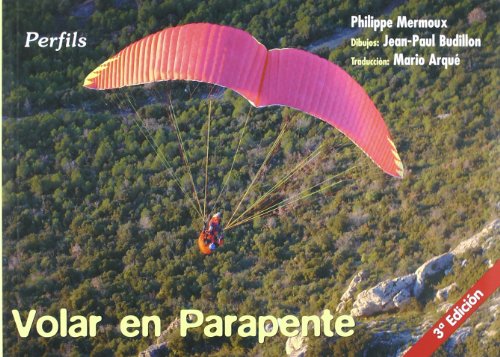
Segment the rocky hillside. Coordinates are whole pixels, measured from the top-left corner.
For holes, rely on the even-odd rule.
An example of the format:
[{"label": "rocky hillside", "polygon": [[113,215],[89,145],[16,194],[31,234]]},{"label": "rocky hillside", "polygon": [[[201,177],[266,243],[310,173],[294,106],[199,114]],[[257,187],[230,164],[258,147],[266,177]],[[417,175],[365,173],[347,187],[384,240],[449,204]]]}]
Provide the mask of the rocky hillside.
[{"label": "rocky hillside", "polygon": [[[500,230],[500,219],[496,219],[488,224],[478,233],[460,243],[448,252],[429,259],[413,272],[406,275],[385,280],[358,293],[360,286],[364,285],[370,272],[363,270],[355,274],[337,306],[336,313],[345,313],[351,305],[350,314],[357,317],[358,329],[369,329],[374,331],[367,349],[384,346],[393,350],[391,356],[401,356],[407,348],[417,341],[426,331],[474,281],[470,282],[466,279],[471,268],[477,269],[478,260],[482,265],[481,274],[494,263],[493,257],[498,257]],[[447,355],[467,342],[467,338],[476,334],[487,343],[497,336],[499,327],[496,320],[500,303],[500,295],[497,291],[447,342],[443,350]],[[158,339],[156,343],[140,353],[138,357],[153,357],[168,356],[168,342],[178,337],[179,320],[175,319]],[[300,335],[286,340],[285,354],[292,357],[301,357],[308,356],[308,339]],[[409,311],[404,308],[421,310],[425,313],[411,325],[406,316],[400,317]],[[401,328],[398,332],[386,328],[389,324],[393,325],[400,324]]]},{"label": "rocky hillside", "polygon": [[[460,243],[456,248],[438,256],[433,257],[420,266],[416,271],[407,275],[383,281],[371,288],[364,290],[358,294],[354,302],[351,312],[353,316],[360,317],[371,316],[383,312],[396,310],[410,303],[412,297],[419,298],[426,288],[426,283],[439,274],[447,275],[452,273],[453,262],[472,249],[483,248],[487,250],[493,247],[496,242],[500,228],[500,220],[497,219],[486,226],[482,231],[470,238]],[[354,277],[347,291],[342,297],[339,307],[339,311],[342,311],[344,306],[352,297],[352,293],[350,293],[361,279],[361,272]],[[436,293],[440,300],[445,300],[448,295],[450,290],[457,286],[456,281]],[[492,265],[491,260],[487,260],[487,265]],[[462,265],[466,264],[467,260],[462,260]]]}]

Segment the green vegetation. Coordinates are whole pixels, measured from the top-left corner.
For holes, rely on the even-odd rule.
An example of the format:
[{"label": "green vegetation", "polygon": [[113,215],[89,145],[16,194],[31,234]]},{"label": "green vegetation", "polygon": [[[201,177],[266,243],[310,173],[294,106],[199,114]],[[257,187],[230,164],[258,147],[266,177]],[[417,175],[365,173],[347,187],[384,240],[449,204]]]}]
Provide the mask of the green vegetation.
[{"label": "green vegetation", "polygon": [[[373,97],[390,128],[408,173],[402,181],[384,174],[353,145],[332,151],[347,140],[319,121],[285,108],[253,109],[221,207],[227,214],[234,208],[286,120],[291,124],[262,179],[243,206],[247,206],[323,141],[328,149],[295,180],[278,192],[282,199],[357,164],[357,170],[341,176],[346,182],[275,216],[257,219],[228,232],[225,246],[216,255],[201,257],[195,242],[202,225],[189,199],[192,191],[169,115],[165,93],[170,93],[200,198],[203,194],[205,146],[209,100],[203,99],[214,88],[179,82],[110,93],[85,90],[80,86],[86,74],[113,53],[134,40],[170,25],[199,21],[229,24],[247,30],[267,46],[304,46],[348,24],[350,14],[379,13],[390,1],[361,1],[356,4],[339,0],[305,1],[95,1],[96,11],[89,17],[79,17],[77,1],[4,2],[3,191],[4,347],[7,355],[134,355],[154,342],[155,338],[122,338],[117,329],[118,320],[126,315],[159,315],[166,324],[174,319],[182,308],[191,307],[218,314],[314,314],[326,308],[334,309],[351,277],[362,268],[370,272],[367,284],[412,271],[428,258],[444,252],[472,234],[498,214],[498,181],[493,178],[498,161],[498,54],[494,39],[498,37],[498,5],[492,0],[480,3],[489,21],[467,24],[467,16],[480,2],[476,1],[416,2],[398,7],[393,15],[447,18],[451,27],[446,33],[466,32],[483,40],[483,48],[459,49],[463,64],[456,68],[426,67],[350,67],[350,56],[391,56],[393,49],[378,48],[360,52],[346,45],[322,54],[351,73]],[[230,168],[250,105],[228,90],[212,100],[212,119],[209,197],[213,203]],[[56,314],[62,306],[77,314],[103,316],[102,329],[94,339],[40,338],[34,333],[27,340],[18,338],[10,309]],[[264,355],[283,355],[284,338],[276,338],[261,346],[254,341],[238,338],[208,339],[200,333],[185,339],[172,337],[170,347],[175,355],[251,355],[263,350]],[[63,31],[80,31],[88,38],[87,48],[54,50],[23,47],[26,30],[53,34]],[[313,341],[310,349],[357,356],[372,336],[361,326],[355,341]],[[179,178],[184,195],[134,121],[135,116],[125,94],[134,99],[142,119]],[[470,285],[480,273],[478,258],[470,257],[470,275],[457,276],[461,289]],[[474,334],[465,345],[463,354],[481,348]],[[418,324],[414,311],[400,313]]]}]

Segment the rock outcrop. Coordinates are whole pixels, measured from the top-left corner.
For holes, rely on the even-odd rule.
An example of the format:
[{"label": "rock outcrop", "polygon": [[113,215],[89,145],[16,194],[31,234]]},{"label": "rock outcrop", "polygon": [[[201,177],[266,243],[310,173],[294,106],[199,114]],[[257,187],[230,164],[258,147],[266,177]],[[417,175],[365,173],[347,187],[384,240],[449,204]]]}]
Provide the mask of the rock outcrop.
[{"label": "rock outcrop", "polygon": [[453,351],[454,348],[457,344],[465,342],[466,338],[472,334],[472,327],[462,327],[458,329],[450,336],[448,340],[445,345],[445,349],[449,352]]},{"label": "rock outcrop", "polygon": [[366,279],[368,275],[367,271],[363,270],[359,272],[358,272],[351,281],[347,289],[341,297],[340,303],[337,305],[336,312],[341,312],[345,310],[345,307],[347,303],[354,299],[354,295],[357,289],[357,287],[362,281]]},{"label": "rock outcrop", "polygon": [[485,249],[489,249],[490,244],[497,238],[500,231],[500,219],[496,219],[485,227],[482,231],[476,234],[470,238],[466,240],[461,242],[458,246],[454,248],[451,252],[455,256],[463,254],[469,250],[483,246]]},{"label": "rock outcrop", "polygon": [[411,295],[409,291],[410,290],[405,289],[403,290],[402,290],[394,296],[392,300],[393,302],[395,307],[400,308],[406,305],[410,302]]},{"label": "rock outcrop", "polygon": [[405,303],[403,298],[408,295],[411,290],[412,292],[416,279],[416,274],[410,274],[405,276],[384,281],[378,284],[374,287],[363,291],[358,295],[353,305],[353,309],[351,311],[351,315],[356,317],[363,316],[369,316],[378,313],[392,310]]},{"label": "rock outcrop", "polygon": [[306,355],[307,347],[307,338],[303,336],[301,332],[296,336],[290,337],[287,340],[285,348],[286,354],[291,357],[303,357]]},{"label": "rock outcrop", "polygon": [[150,346],[144,351],[140,352],[138,356],[141,357],[163,357],[168,356],[168,349],[166,343],[162,343],[160,344],[155,344]]},{"label": "rock outcrop", "polygon": [[439,256],[432,258],[420,266],[415,272],[416,276],[416,280],[415,284],[413,288],[413,296],[419,297],[423,290],[425,286],[425,282],[428,278],[437,274],[445,271],[451,267],[453,263],[453,257],[454,257],[452,253],[446,253]]},{"label": "rock outcrop", "polygon": [[168,343],[167,342],[167,337],[175,330],[180,328],[180,318],[177,317],[174,321],[171,322],[168,326],[160,335],[157,339],[156,344]]},{"label": "rock outcrop", "polygon": [[149,346],[146,350],[139,353],[137,357],[163,357],[168,356],[169,352],[167,342],[168,336],[176,330],[180,328],[180,318],[175,318],[160,335],[157,339],[155,344]]},{"label": "rock outcrop", "polygon": [[445,301],[447,300],[450,293],[451,292],[457,289],[458,287],[457,283],[453,282],[455,283],[453,283],[449,285],[444,288],[440,289],[436,292],[436,300],[439,301]]},{"label": "rock outcrop", "polygon": [[[387,280],[359,293],[354,302],[351,314],[356,317],[365,316],[370,316],[378,313],[385,312],[399,308],[409,303],[412,297],[418,298],[422,293],[429,278],[439,274],[450,270],[453,264],[454,258],[474,248],[482,247],[488,250],[499,236],[500,230],[500,219],[496,219],[485,227],[481,232],[462,242],[454,249],[447,253],[431,258],[423,264],[413,273],[405,276]],[[452,285],[438,292],[439,298],[445,300],[452,287]],[[341,303],[348,292],[349,298],[354,289],[351,291],[348,287],[348,291],[342,296]],[[350,285],[357,279],[357,274]],[[336,310],[340,311],[339,310],[340,303]]]},{"label": "rock outcrop", "polygon": [[487,16],[483,9],[479,7],[477,7],[471,11],[468,15],[467,17],[468,19],[468,23],[471,24],[484,22],[487,18]]}]

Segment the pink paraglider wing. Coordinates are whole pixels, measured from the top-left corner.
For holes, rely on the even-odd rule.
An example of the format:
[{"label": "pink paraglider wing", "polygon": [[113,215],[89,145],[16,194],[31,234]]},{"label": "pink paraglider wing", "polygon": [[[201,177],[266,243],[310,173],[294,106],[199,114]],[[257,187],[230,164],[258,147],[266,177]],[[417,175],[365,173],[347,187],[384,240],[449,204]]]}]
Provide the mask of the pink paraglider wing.
[{"label": "pink paraglider wing", "polygon": [[167,80],[191,80],[215,84],[229,88],[241,94],[255,106],[283,105],[292,107],[319,118],[340,130],[365,152],[384,172],[397,177],[403,177],[403,166],[382,116],[362,87],[340,67],[311,53],[296,49],[277,49],[269,51],[248,33],[231,27],[202,23],[169,28],[148,36],[130,45],[92,71],[85,79],[84,86],[93,89],[109,89]]}]

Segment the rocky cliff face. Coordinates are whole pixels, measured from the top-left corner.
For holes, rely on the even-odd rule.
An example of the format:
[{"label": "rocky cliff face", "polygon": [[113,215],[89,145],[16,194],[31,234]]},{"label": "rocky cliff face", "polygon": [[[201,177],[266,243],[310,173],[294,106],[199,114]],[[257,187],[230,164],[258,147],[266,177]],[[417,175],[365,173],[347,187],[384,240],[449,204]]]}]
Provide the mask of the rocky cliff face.
[{"label": "rocky cliff face", "polygon": [[[398,277],[381,282],[371,288],[365,290],[358,294],[354,302],[351,314],[356,317],[369,316],[379,313],[397,309],[407,304],[413,296],[418,298],[424,289],[428,279],[438,274],[441,274],[450,269],[455,258],[474,248],[481,247],[488,249],[498,240],[500,232],[500,219],[496,219],[485,227],[482,231],[470,238],[462,242],[454,249],[447,253],[431,258],[423,264],[413,273],[402,277]],[[350,291],[351,284],[346,292]]]}]

